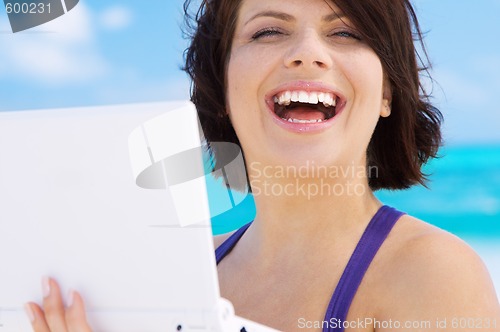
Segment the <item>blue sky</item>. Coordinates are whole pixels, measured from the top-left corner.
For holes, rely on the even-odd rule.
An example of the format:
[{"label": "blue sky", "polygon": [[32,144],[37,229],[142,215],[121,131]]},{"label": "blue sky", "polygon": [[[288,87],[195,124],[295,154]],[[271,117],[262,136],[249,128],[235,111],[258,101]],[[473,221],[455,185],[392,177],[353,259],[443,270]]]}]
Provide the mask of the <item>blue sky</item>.
[{"label": "blue sky", "polygon": [[[0,111],[145,102],[188,98],[189,84],[186,76],[179,68],[182,64],[182,53],[187,43],[181,37],[182,0],[114,1],[80,0],[80,4],[67,14],[42,26],[16,34],[11,34],[4,8],[0,8]],[[415,0],[415,5],[424,30],[428,32],[426,42],[434,68],[433,75],[438,84],[434,88],[435,99],[445,116],[445,136],[448,144],[500,144],[500,107],[497,100],[500,90],[500,23],[498,19],[500,0],[480,0],[472,2],[463,0]]]}]

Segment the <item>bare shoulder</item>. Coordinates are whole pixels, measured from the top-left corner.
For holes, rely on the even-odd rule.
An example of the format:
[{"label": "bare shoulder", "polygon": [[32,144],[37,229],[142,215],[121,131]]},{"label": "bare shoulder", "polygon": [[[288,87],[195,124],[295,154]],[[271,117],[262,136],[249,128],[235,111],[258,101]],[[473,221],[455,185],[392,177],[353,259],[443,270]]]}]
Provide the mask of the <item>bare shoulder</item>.
[{"label": "bare shoulder", "polygon": [[[387,290],[391,295],[392,303],[387,303],[387,307],[393,307],[390,311],[404,313],[415,312],[415,306],[419,303],[419,315],[439,315],[443,316],[452,315],[462,315],[466,317],[491,317],[500,318],[500,308],[494,287],[485,264],[472,248],[459,238],[447,232],[413,217],[404,215],[396,226],[392,241],[393,247],[384,266],[386,267],[384,275],[389,286]],[[397,307],[393,301],[397,298]]]},{"label": "bare shoulder", "polygon": [[471,247],[458,237],[441,229],[409,215],[404,215],[401,219],[402,228],[407,228],[401,231],[402,239],[400,250],[398,254],[395,258],[399,263],[408,262],[414,262],[414,264],[422,264],[422,266],[414,266],[420,268],[426,268],[434,270],[440,267],[445,268],[448,264],[455,263],[460,263],[457,267],[467,264],[479,265],[483,266],[481,260]]}]

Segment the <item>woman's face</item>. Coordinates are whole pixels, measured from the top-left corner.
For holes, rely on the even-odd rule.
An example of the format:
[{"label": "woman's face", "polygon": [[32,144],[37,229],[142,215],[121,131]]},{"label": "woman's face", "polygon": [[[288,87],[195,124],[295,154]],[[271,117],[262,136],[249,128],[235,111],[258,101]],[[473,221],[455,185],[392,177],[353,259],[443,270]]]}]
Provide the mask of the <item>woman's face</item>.
[{"label": "woman's face", "polygon": [[359,38],[359,34],[337,7],[322,0],[243,0],[240,9],[227,70],[227,111],[244,150],[247,161],[275,165],[302,165],[308,162],[325,165],[361,163],[365,157],[368,144],[379,117],[389,115],[390,89],[385,83],[381,61],[371,48]]}]

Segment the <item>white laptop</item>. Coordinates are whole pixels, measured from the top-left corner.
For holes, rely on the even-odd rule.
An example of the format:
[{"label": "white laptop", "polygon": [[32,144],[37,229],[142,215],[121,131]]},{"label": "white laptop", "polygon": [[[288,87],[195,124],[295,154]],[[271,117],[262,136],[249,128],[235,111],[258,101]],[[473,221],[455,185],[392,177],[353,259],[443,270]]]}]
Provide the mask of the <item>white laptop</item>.
[{"label": "white laptop", "polygon": [[[59,281],[64,293],[71,289],[79,290],[86,301],[87,313],[95,332],[232,331],[275,331],[268,328],[235,316],[231,303],[220,297],[205,184],[196,157],[190,154],[191,165],[186,165],[186,170],[179,169],[179,155],[200,146],[200,135],[193,105],[188,102],[159,103],[72,109],[0,112],[0,332],[15,332],[32,331],[22,306],[29,301],[41,301],[41,276],[50,276]],[[237,204],[232,197],[231,205]]]}]

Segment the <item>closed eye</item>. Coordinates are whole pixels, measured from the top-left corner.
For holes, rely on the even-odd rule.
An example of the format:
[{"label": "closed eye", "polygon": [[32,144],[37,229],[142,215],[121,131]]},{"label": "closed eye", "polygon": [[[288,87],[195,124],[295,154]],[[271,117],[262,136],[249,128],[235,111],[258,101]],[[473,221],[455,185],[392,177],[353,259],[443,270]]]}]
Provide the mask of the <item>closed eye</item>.
[{"label": "closed eye", "polygon": [[343,31],[345,30],[341,31],[340,31],[332,33],[331,36],[335,36],[348,39],[351,38],[355,39],[356,40],[361,40],[361,38],[358,34],[348,31]]},{"label": "closed eye", "polygon": [[282,34],[284,33],[280,30],[276,28],[266,28],[256,32],[256,33],[251,36],[252,40],[255,40],[263,38],[270,37]]}]

